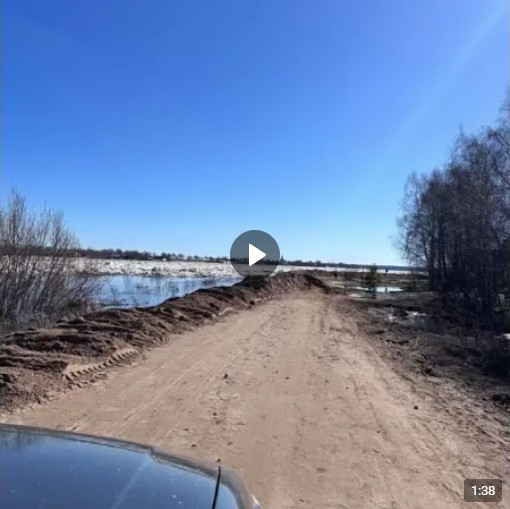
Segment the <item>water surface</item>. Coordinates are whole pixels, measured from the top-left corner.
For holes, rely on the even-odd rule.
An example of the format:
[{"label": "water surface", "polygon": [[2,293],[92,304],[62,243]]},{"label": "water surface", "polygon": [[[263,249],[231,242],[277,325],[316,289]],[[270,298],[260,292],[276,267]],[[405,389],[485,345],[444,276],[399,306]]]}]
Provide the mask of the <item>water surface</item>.
[{"label": "water surface", "polygon": [[[398,287],[394,286],[377,286],[376,291],[378,293],[389,293],[402,292],[403,288]],[[355,287],[355,289],[365,291],[372,291],[367,287],[357,286],[359,287]]]},{"label": "water surface", "polygon": [[241,280],[241,278],[224,277],[220,278],[180,277],[158,276],[113,275],[115,276],[98,276],[101,286],[98,300],[101,305],[108,307],[144,307],[156,305],[171,297],[181,297],[202,288],[209,288],[217,286],[230,286]]}]

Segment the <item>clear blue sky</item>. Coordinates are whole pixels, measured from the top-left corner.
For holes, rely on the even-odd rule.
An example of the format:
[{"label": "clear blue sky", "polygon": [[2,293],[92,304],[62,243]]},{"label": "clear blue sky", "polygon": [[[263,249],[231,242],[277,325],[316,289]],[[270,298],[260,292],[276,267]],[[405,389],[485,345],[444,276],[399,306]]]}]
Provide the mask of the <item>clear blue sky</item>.
[{"label": "clear blue sky", "polygon": [[227,255],[234,237],[248,229],[263,229],[275,236],[285,257],[368,263],[393,263],[402,261],[390,242],[407,173],[428,170],[443,163],[461,126],[471,132],[495,119],[509,83],[509,14],[506,0],[309,0],[208,1],[170,0],[4,0],[2,16],[3,85],[2,104],[2,194],[15,185],[36,208],[45,203],[64,212],[83,246],[173,251],[194,254]]}]

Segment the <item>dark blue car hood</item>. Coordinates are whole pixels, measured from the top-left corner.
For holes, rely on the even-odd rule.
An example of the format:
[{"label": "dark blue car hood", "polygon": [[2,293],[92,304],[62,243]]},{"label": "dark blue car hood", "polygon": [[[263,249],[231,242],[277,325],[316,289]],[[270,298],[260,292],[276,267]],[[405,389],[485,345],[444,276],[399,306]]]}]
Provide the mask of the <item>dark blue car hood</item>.
[{"label": "dark blue car hood", "polygon": [[231,473],[222,475],[221,469],[217,466],[165,454],[140,445],[83,435],[21,427],[0,425],[0,497],[2,509],[213,509],[235,509],[253,506],[243,484],[237,478],[231,479]]}]

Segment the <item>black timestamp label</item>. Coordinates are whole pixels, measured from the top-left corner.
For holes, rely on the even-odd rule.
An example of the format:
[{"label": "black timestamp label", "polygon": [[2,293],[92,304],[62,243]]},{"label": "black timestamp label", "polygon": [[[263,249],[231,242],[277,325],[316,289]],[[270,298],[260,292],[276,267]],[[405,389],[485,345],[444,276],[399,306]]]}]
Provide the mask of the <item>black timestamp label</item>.
[{"label": "black timestamp label", "polygon": [[498,479],[464,479],[464,500],[467,502],[500,502],[502,499],[502,480]]}]

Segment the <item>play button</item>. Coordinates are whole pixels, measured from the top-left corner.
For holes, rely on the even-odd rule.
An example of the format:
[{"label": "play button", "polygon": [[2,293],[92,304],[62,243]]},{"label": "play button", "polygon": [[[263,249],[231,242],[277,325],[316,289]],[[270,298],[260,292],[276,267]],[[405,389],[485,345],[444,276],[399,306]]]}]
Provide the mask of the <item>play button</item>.
[{"label": "play button", "polygon": [[261,260],[266,257],[266,253],[265,253],[256,247],[251,244],[249,244],[249,267],[252,267],[253,265]]},{"label": "play button", "polygon": [[233,267],[239,275],[243,277],[260,276],[268,276],[272,274],[278,266],[280,259],[280,251],[278,245],[272,236],[261,230],[251,230],[243,233],[236,238],[232,245],[230,252],[230,259]]}]

